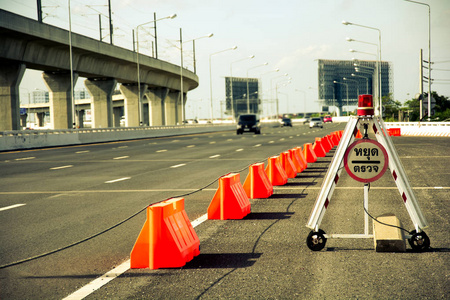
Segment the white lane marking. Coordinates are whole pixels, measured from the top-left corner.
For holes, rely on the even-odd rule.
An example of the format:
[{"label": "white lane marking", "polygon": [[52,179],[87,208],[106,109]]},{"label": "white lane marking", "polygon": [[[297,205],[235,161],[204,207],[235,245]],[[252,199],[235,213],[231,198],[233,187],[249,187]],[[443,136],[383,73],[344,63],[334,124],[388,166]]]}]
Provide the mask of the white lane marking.
[{"label": "white lane marking", "polygon": [[164,149],[156,151],[158,153],[160,153],[168,151],[169,150]]},{"label": "white lane marking", "polygon": [[259,147],[263,145],[261,144],[256,144],[258,145],[254,145],[254,147]]},{"label": "white lane marking", "polygon": [[227,139],[227,141],[233,141],[233,139]]},{"label": "white lane marking", "polygon": [[[79,300],[83,299],[100,288],[130,269],[130,259],[113,269],[79,289],[62,300]],[[207,214],[204,214],[195,220],[191,222],[193,228],[194,228],[201,224],[208,219]]]},{"label": "white lane marking", "polygon": [[26,160],[35,159],[35,157],[23,157],[25,158],[20,158],[14,159],[17,161],[21,161]]},{"label": "white lane marking", "polygon": [[84,150],[86,151],[80,151],[74,152],[77,154],[87,153],[91,151],[87,150]]},{"label": "white lane marking", "polygon": [[65,165],[67,166],[63,166],[50,168],[52,170],[57,170],[61,169],[70,168],[74,166],[72,165]]},{"label": "white lane marking", "polygon": [[191,148],[196,146],[194,145],[191,145],[187,146],[187,148]]},{"label": "white lane marking", "polygon": [[181,167],[187,165],[185,164],[179,164],[177,165],[172,166],[169,168],[176,168]]},{"label": "white lane marking", "polygon": [[128,158],[129,158],[129,156],[122,156],[120,157],[116,157],[112,159],[117,160]]},{"label": "white lane marking", "polygon": [[196,227],[208,219],[208,218],[207,214],[205,214],[201,216],[195,220],[191,222],[191,223],[194,228]]},{"label": "white lane marking", "polygon": [[0,211],[8,210],[11,209],[26,205],[27,204],[16,204],[14,205],[9,206],[1,208],[0,207]]},{"label": "white lane marking", "polygon": [[128,148],[128,146],[119,146],[118,149]]},{"label": "white lane marking", "polygon": [[222,155],[215,155],[208,157],[212,159],[213,158],[221,157],[220,156]]},{"label": "white lane marking", "polygon": [[270,141],[267,143],[271,144],[275,142],[274,141]]},{"label": "white lane marking", "polygon": [[113,183],[126,180],[130,179],[132,177],[125,177],[123,178],[116,179],[114,180],[107,181],[104,183]]},{"label": "white lane marking", "polygon": [[211,142],[208,143],[210,144],[215,144],[216,142],[215,141],[211,141]]},{"label": "white lane marking", "polygon": [[239,152],[245,150],[241,148],[242,149],[237,149],[236,152]]}]

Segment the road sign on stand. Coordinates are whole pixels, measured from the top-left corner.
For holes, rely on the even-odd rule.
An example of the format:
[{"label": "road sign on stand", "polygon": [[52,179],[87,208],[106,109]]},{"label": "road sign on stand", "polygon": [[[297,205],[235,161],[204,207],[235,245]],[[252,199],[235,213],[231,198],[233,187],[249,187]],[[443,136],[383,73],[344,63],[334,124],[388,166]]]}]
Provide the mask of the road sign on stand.
[{"label": "road sign on stand", "polygon": [[[368,229],[369,218],[367,211],[368,203],[369,183],[380,178],[386,170],[388,166],[404,204],[415,228],[405,236],[413,250],[424,250],[430,247],[430,240],[423,230],[428,224],[419,206],[397,153],[383,121],[379,116],[374,117],[373,100],[372,95],[359,95],[357,117],[350,117],[332,161],[328,170],[306,226],[312,230],[306,238],[307,247],[314,251],[319,251],[323,249],[328,238],[373,238]],[[341,172],[344,167],[352,178],[364,183],[364,209],[365,227],[364,234],[327,234],[319,226],[330,203],[332,195],[340,177]],[[373,129],[377,142],[368,138],[368,128]],[[363,133],[363,138],[355,142],[356,135],[360,129]]]},{"label": "road sign on stand", "polygon": [[352,178],[360,182],[368,183],[378,180],[385,172],[388,166],[388,157],[385,148],[379,143],[373,140],[367,139],[361,139],[351,144],[347,149],[344,156],[344,165],[347,172]]}]

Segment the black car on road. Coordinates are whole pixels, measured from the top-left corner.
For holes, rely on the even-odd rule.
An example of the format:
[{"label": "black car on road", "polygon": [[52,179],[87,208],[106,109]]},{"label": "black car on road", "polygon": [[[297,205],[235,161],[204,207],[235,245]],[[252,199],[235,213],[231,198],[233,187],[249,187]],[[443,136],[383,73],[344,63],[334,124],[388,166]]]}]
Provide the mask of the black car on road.
[{"label": "black car on road", "polygon": [[237,134],[242,134],[245,132],[253,132],[256,134],[260,134],[261,130],[259,117],[255,114],[244,114],[239,116],[238,120],[237,129]]}]

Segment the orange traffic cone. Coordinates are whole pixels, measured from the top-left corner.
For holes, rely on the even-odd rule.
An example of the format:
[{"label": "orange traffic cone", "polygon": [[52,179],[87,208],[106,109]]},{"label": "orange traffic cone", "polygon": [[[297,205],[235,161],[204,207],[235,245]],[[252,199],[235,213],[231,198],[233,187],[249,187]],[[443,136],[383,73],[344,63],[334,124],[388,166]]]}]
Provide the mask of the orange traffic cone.
[{"label": "orange traffic cone", "polygon": [[324,148],[322,147],[322,143],[320,137],[318,140],[316,137],[316,141],[313,146],[313,150],[315,153],[317,157],[324,157],[326,156],[326,152]]},{"label": "orange traffic cone", "polygon": [[251,209],[251,205],[240,181],[240,175],[237,173],[231,173],[219,178],[219,186],[207,210],[208,215],[208,219],[218,219],[222,220],[231,219],[241,219],[250,213]]},{"label": "orange traffic cone", "polygon": [[331,135],[327,135],[325,136],[324,137],[324,138],[327,144],[329,150],[326,152],[329,152],[334,146],[334,145],[331,139]]},{"label": "orange traffic cone", "polygon": [[317,157],[313,149],[313,147],[311,143],[305,143],[303,149],[305,158],[306,158],[307,163],[313,163],[317,161]]},{"label": "orange traffic cone", "polygon": [[200,244],[199,239],[184,209],[184,198],[173,198],[147,207],[147,219],[132,250],[130,257],[130,268],[148,268],[152,269],[165,268],[174,268],[181,267],[196,256],[200,254],[199,246]]},{"label": "orange traffic cone", "polygon": [[296,172],[299,173],[301,173],[305,168],[304,163],[303,163],[298,155],[298,151],[295,149],[290,149],[289,152],[290,157],[296,168]]},{"label": "orange traffic cone", "polygon": [[295,150],[296,150],[298,155],[300,159],[303,164],[303,168],[306,169],[308,167],[306,158],[305,157],[303,153],[303,151],[301,147],[296,147]]},{"label": "orange traffic cone", "polygon": [[249,167],[249,173],[243,185],[244,190],[249,198],[255,199],[260,198],[266,198],[270,197],[273,193],[273,186],[270,182],[269,179],[264,171],[264,163],[255,163]]},{"label": "orange traffic cone", "polygon": [[288,180],[288,177],[286,173],[278,159],[280,157],[278,156],[272,156],[274,157],[269,157],[268,162],[268,164],[265,170],[266,173],[269,180],[273,186],[280,186],[286,184]]},{"label": "orange traffic cone", "polygon": [[315,142],[320,144],[324,150],[326,152],[324,153],[328,153],[331,149],[331,146],[330,145],[327,141],[325,137],[321,137],[323,138],[317,138],[316,137]]},{"label": "orange traffic cone", "polygon": [[290,157],[289,152],[282,152],[280,156],[281,156],[281,162],[284,169],[285,170],[288,177],[289,178],[295,178],[297,175],[296,168]]},{"label": "orange traffic cone", "polygon": [[339,139],[336,132],[333,132],[330,136],[331,140],[333,144],[333,146],[338,146],[339,142]]}]

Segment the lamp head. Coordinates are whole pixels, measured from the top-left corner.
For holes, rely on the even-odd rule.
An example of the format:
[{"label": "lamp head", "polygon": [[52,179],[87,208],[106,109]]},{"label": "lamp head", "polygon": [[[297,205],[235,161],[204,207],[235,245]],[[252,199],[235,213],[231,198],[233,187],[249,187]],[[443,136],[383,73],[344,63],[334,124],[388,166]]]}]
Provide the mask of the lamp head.
[{"label": "lamp head", "polygon": [[358,102],[357,115],[360,116],[369,116],[367,115],[373,116],[374,114],[373,100],[373,96],[371,95],[359,95]]},{"label": "lamp head", "polygon": [[352,25],[352,23],[350,22],[348,22],[344,20],[342,22],[343,25]]},{"label": "lamp head", "polygon": [[168,17],[171,19],[173,19],[177,17],[177,14],[173,14]]}]

